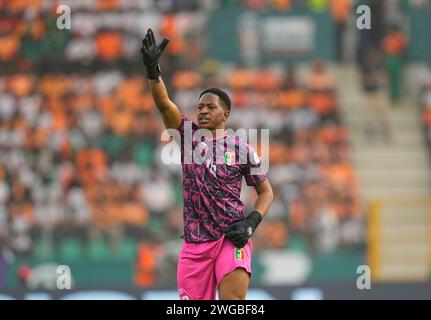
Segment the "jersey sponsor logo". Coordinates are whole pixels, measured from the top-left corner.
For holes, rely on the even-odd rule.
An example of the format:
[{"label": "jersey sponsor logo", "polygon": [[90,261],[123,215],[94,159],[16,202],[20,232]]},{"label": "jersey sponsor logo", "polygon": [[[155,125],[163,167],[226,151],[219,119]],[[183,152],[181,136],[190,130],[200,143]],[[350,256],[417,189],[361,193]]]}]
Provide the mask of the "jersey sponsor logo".
[{"label": "jersey sponsor logo", "polygon": [[252,227],[248,227],[247,232],[250,237],[253,233],[253,231]]},{"label": "jersey sponsor logo", "polygon": [[234,164],[235,160],[235,153],[233,152],[225,152],[224,156],[225,160],[225,164],[229,166],[232,166]]},{"label": "jersey sponsor logo", "polygon": [[234,253],[235,259],[239,261],[240,261],[244,260],[245,254],[245,252],[243,248],[235,248]]}]

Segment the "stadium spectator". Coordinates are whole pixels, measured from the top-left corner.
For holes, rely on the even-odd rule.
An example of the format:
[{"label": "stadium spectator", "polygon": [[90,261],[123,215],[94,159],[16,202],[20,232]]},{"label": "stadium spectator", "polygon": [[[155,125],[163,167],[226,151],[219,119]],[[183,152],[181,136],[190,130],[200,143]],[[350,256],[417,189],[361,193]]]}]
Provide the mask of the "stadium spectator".
[{"label": "stadium spectator", "polygon": [[384,69],[379,52],[371,48],[363,69],[361,70],[362,80],[362,87],[366,96],[366,102],[363,104],[366,109],[364,120],[364,131],[369,140],[381,139],[387,142],[390,141],[391,135],[391,131],[388,116],[388,110],[385,109],[386,104],[382,95],[382,89],[384,88],[386,81],[384,71]]},{"label": "stadium spectator", "polygon": [[344,43],[346,27],[353,5],[352,0],[330,0],[330,9],[332,17],[335,23],[336,30],[335,35],[336,43],[335,47],[336,57],[337,61],[341,62],[344,58]]},{"label": "stadium spectator", "polygon": [[396,25],[394,25],[389,27],[388,32],[384,39],[383,44],[383,48],[385,56],[384,58],[384,62],[389,82],[389,97],[392,103],[395,104],[398,102],[402,95],[402,78],[403,66],[404,54],[407,47],[407,39]]},{"label": "stadium spectator", "polygon": [[308,89],[315,91],[329,91],[335,89],[335,83],[333,78],[329,71],[327,70],[325,62],[320,59],[313,61],[311,74],[310,74],[307,85]]}]

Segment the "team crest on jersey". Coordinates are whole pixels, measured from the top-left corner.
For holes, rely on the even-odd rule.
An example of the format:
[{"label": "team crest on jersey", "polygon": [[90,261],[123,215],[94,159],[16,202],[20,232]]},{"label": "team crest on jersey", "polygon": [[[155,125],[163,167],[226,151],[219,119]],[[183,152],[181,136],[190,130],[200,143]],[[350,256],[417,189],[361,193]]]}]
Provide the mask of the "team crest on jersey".
[{"label": "team crest on jersey", "polygon": [[234,253],[235,259],[240,261],[244,260],[245,253],[243,248],[235,248]]},{"label": "team crest on jersey", "polygon": [[225,160],[225,164],[229,166],[232,166],[234,164],[235,160],[235,153],[233,152],[225,152],[224,156]]},{"label": "team crest on jersey", "polygon": [[208,150],[208,145],[203,142],[200,142],[197,146],[197,148],[201,157],[204,157],[206,154]]}]

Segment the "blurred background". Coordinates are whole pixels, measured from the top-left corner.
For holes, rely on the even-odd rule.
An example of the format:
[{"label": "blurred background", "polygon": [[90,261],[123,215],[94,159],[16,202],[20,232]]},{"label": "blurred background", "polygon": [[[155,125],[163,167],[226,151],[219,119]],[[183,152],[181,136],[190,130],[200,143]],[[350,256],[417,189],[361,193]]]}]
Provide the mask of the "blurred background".
[{"label": "blurred background", "polygon": [[[29,299],[32,293],[41,298],[57,298],[74,293],[88,294],[97,290],[91,297],[120,297],[176,299],[176,266],[182,240],[182,167],[164,165],[160,158],[162,123],[147,86],[139,50],[148,27],[153,28],[159,41],[163,35],[172,39],[161,61],[163,77],[173,101],[194,120],[199,91],[212,85],[228,90],[234,103],[228,128],[270,128],[269,175],[276,196],[270,212],[254,236],[253,274],[249,299],[431,298],[431,44],[429,40],[431,1],[425,0],[103,0],[0,0],[0,298]],[[59,264],[71,268],[72,290],[56,290]],[[58,5],[68,5],[71,10],[71,29],[57,29]],[[356,12],[358,5],[369,5],[371,29],[359,30],[357,22],[367,18]],[[244,186],[242,197],[249,211],[255,200],[254,190]],[[357,283],[368,283],[361,276],[371,275],[371,290],[358,290]]]}]

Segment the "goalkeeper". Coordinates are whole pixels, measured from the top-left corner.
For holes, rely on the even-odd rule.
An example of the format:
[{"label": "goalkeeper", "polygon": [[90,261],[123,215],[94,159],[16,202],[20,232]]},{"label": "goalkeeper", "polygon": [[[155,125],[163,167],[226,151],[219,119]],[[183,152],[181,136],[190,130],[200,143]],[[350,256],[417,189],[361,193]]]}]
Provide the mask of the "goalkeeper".
[{"label": "goalkeeper", "polygon": [[[150,89],[156,105],[161,114],[167,129],[177,129],[181,138],[181,156],[183,172],[183,192],[184,202],[183,219],[184,223],[183,236],[184,240],[179,258],[177,274],[178,293],[181,299],[195,299],[214,300],[218,288],[219,298],[225,300],[245,300],[252,271],[251,264],[252,244],[250,238],[269,209],[273,198],[271,186],[262,170],[259,158],[255,150],[235,136],[226,134],[225,125],[231,111],[231,102],[229,96],[223,91],[217,88],[208,88],[200,94],[197,106],[198,111],[197,124],[187,119],[170,99],[162,79],[158,60],[169,41],[166,37],[158,46],[151,28],[147,30],[141,51]],[[257,198],[253,211],[244,215],[244,205],[240,199],[242,180],[244,176],[247,185],[255,187]],[[208,129],[212,136],[201,139],[192,139],[189,143],[185,137],[188,133],[193,138],[198,129]],[[188,150],[194,155],[199,153],[200,161],[193,162],[186,161]],[[214,155],[224,154],[223,161],[219,161]],[[245,153],[247,161],[239,161],[245,155],[240,153]],[[230,152],[225,147],[234,145]]]}]

